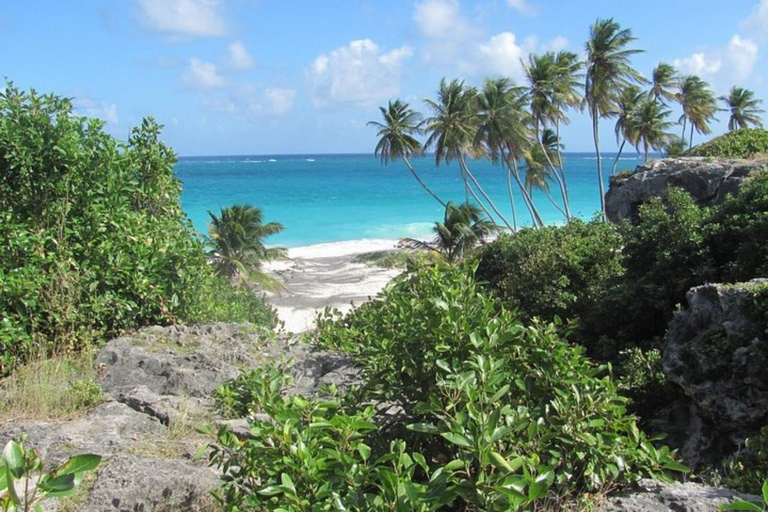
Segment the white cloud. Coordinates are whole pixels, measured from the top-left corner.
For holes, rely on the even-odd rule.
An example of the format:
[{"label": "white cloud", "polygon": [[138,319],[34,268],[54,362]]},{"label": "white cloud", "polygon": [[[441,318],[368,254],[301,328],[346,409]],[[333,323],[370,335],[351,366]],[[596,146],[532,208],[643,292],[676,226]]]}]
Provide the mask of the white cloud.
[{"label": "white cloud", "polygon": [[223,87],[225,83],[223,78],[218,72],[214,64],[205,62],[197,58],[191,58],[187,71],[182,77],[183,84],[189,88],[201,90],[208,90]]},{"label": "white cloud", "polygon": [[533,40],[530,40],[522,46],[517,43],[515,34],[511,32],[503,32],[491,37],[488,41],[476,44],[478,58],[479,71],[499,75],[507,76],[519,81],[524,77],[521,60],[527,56],[531,49],[530,47]]},{"label": "white cloud", "polygon": [[528,16],[534,16],[538,14],[538,7],[527,2],[527,0],[506,0],[507,5],[522,14]]},{"label": "white cloud", "polygon": [[749,17],[742,22],[742,27],[750,35],[761,41],[768,41],[768,0],[760,0]]},{"label": "white cloud", "polygon": [[478,34],[479,30],[466,20],[461,13],[458,0],[424,0],[416,4],[413,17],[423,35],[432,39],[455,40],[465,40]]},{"label": "white cloud", "polygon": [[94,100],[86,96],[81,96],[73,99],[73,106],[78,113],[84,116],[98,118],[103,120],[110,124],[115,125],[119,124],[118,110],[116,104],[111,104]]},{"label": "white cloud", "polygon": [[229,51],[228,58],[229,65],[237,69],[243,69],[241,70],[249,69],[253,63],[253,58],[243,44],[239,41],[235,41],[229,45],[228,50]]},{"label": "white cloud", "polygon": [[689,57],[681,59],[675,59],[673,63],[683,74],[695,74],[714,82],[716,86],[726,86],[746,80],[752,73],[758,57],[758,46],[752,40],[744,38],[738,35],[733,35],[725,48],[694,53]]},{"label": "white cloud", "polygon": [[218,0],[138,0],[147,24],[155,30],[177,36],[221,36],[227,31],[219,10],[220,4]]},{"label": "white cloud", "polygon": [[344,103],[365,106],[371,106],[383,100],[393,97],[399,93],[401,62],[413,55],[410,47],[404,46],[386,53],[382,52],[378,45],[369,39],[351,41],[349,44],[317,57],[306,72],[313,92],[315,106],[319,107],[334,103]]},{"label": "white cloud", "polygon": [[276,114],[282,114],[291,110],[293,106],[296,95],[296,90],[291,88],[279,88],[274,87],[265,89],[265,96],[269,103],[269,109]]}]

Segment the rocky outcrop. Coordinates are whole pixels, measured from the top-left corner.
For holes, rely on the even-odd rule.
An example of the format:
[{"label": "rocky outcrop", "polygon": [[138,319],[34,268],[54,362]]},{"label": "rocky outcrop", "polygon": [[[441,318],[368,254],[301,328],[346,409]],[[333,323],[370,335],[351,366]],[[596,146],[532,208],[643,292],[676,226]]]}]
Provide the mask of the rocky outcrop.
[{"label": "rocky outcrop", "polygon": [[760,502],[758,497],[745,495],[722,488],[715,488],[690,482],[668,484],[647,479],[640,481],[635,489],[610,497],[597,508],[598,512],[719,512],[719,506],[739,500]]},{"label": "rocky outcrop", "polygon": [[736,192],[749,174],[767,167],[766,163],[743,160],[731,160],[696,157],[672,158],[656,160],[637,166],[636,171],[630,175],[613,177],[605,199],[606,213],[609,220],[616,222],[626,219],[632,220],[636,218],[639,206],[653,197],[666,198],[670,187],[678,187],[684,189],[701,205],[711,206],[721,203],[727,195]]},{"label": "rocky outcrop", "polygon": [[[768,286],[768,279],[758,279],[745,283],[733,285],[709,284],[691,289],[687,294],[688,308],[676,313],[668,329],[662,362],[668,380],[678,385],[689,400],[692,407],[683,423],[688,425],[680,453],[689,465],[715,461],[732,451],[747,437],[753,435],[768,422],[768,342],[765,331],[768,320],[768,307],[764,312],[754,305],[753,292]],[[702,459],[705,454],[710,460]]]},{"label": "rocky outcrop", "polygon": [[91,488],[74,510],[93,511],[213,511],[209,491],[219,485],[218,475],[204,461],[194,461],[193,455],[208,439],[194,430],[201,425],[230,424],[239,435],[248,436],[249,427],[243,420],[225,420],[217,417],[213,405],[213,392],[220,383],[238,376],[240,372],[274,361],[285,361],[294,379],[286,393],[309,395],[318,393],[326,383],[343,388],[359,379],[352,361],[348,356],[319,350],[291,338],[283,338],[246,324],[211,324],[200,326],[153,327],[107,343],[96,358],[107,401],[80,418],[61,422],[34,422],[0,425],[0,447],[9,440],[27,436],[27,446],[37,448],[45,460],[55,465],[79,453],[96,453],[104,457],[94,480],[86,483]]}]

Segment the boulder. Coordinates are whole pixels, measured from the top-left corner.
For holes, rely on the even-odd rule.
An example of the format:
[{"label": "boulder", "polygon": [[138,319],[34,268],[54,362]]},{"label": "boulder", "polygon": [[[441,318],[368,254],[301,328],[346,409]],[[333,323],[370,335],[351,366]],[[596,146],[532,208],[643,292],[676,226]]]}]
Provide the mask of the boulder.
[{"label": "boulder", "polygon": [[[218,473],[207,467],[206,461],[193,461],[193,454],[207,441],[193,429],[203,423],[213,426],[227,424],[243,438],[251,435],[246,420],[227,420],[217,417],[212,396],[217,386],[247,370],[272,361],[285,361],[294,379],[286,393],[309,395],[319,393],[325,384],[334,384],[342,389],[360,380],[353,362],[347,355],[320,350],[291,338],[282,338],[248,324],[216,324],[196,326],[153,327],[106,343],[95,359],[108,401],[70,421],[32,422],[4,425],[0,422],[0,444],[26,435],[26,446],[40,450],[43,460],[51,466],[63,462],[72,455],[90,453],[102,455],[103,460],[94,477],[87,481],[88,493],[67,510],[100,511],[200,511],[215,510],[209,493],[219,485]],[[45,510],[55,510],[56,503],[52,501],[44,506]]]},{"label": "boulder", "polygon": [[719,506],[741,500],[760,502],[759,497],[740,494],[723,488],[715,488],[700,484],[690,482],[669,484],[647,479],[639,481],[636,487],[626,492],[612,496],[600,504],[597,509],[598,512],[719,512]]},{"label": "boulder", "polygon": [[676,312],[668,328],[662,361],[663,369],[667,379],[679,386],[693,407],[688,419],[689,430],[680,451],[690,466],[709,461],[701,459],[704,453],[713,461],[735,450],[746,437],[753,435],[768,423],[768,372],[764,371],[768,364],[768,339],[764,330],[768,322],[768,307],[762,312],[754,307],[751,295],[757,289],[768,289],[768,279],[757,279],[752,281],[733,285],[709,284],[693,288],[687,294],[688,309]]},{"label": "boulder", "polygon": [[616,176],[612,178],[609,189],[605,197],[606,215],[611,222],[618,222],[625,219],[636,220],[639,206],[653,197],[666,198],[670,187],[678,187],[684,189],[702,206],[709,206],[720,204],[728,194],[735,193],[749,174],[766,168],[766,163],[743,160],[714,159],[702,157],[686,157],[655,160],[637,166],[636,171],[628,176]]}]

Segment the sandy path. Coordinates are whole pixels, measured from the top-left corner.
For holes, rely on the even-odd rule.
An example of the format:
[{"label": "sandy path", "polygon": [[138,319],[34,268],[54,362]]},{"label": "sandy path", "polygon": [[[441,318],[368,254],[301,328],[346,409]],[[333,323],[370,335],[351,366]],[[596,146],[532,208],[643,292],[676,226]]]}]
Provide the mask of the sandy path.
[{"label": "sandy path", "polygon": [[281,320],[285,322],[285,331],[297,333],[307,331],[314,327],[316,317],[326,306],[335,307],[344,312],[376,295],[400,270],[387,269],[351,262],[356,255],[365,252],[394,249],[396,242],[388,240],[359,240],[361,241],[342,242],[297,248],[289,250],[289,258],[268,264],[264,268],[284,280],[285,288],[282,292],[268,295],[269,302],[274,305]]}]

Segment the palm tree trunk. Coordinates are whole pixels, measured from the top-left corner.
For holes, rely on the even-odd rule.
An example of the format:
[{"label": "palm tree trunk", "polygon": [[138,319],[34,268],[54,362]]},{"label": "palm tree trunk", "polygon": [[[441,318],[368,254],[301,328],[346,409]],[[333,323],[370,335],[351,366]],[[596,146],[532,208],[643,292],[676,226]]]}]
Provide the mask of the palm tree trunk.
[{"label": "palm tree trunk", "polygon": [[413,176],[425,191],[428,193],[444,208],[446,207],[446,203],[439,198],[420,178],[413,168],[409,160],[406,156],[403,156],[403,159],[408,169],[409,169]]},{"label": "palm tree trunk", "polygon": [[545,194],[556,209],[568,219],[568,217],[566,213],[557,203],[552,196],[548,189],[544,189]]},{"label": "palm tree trunk", "polygon": [[[474,190],[470,185],[466,178],[467,174],[465,168],[462,164],[463,157],[459,156],[459,163],[465,184],[465,193],[472,196],[479,206],[483,211],[488,218],[490,220],[495,223],[495,221],[493,217],[481,200],[477,195]],[[469,202],[467,197],[467,203]]]},{"label": "palm tree trunk", "polygon": [[[513,232],[517,232],[517,219],[515,203],[511,180],[510,172],[507,169],[506,176],[506,180],[508,193],[510,201],[512,216],[513,228]],[[507,162],[507,156],[506,158],[503,148],[501,151],[502,169],[505,170],[505,162]]]},{"label": "palm tree trunk", "polygon": [[692,147],[692,142],[694,129],[694,125],[692,121],[691,123],[690,132],[689,147],[689,151]]},{"label": "palm tree trunk", "polygon": [[460,163],[464,168],[467,175],[477,188],[481,194],[486,200],[496,214],[502,221],[508,229],[512,230],[512,227],[503,215],[498,209],[494,203],[484,190],[467,166],[465,161],[463,155],[460,155],[459,158]]},{"label": "palm tree trunk", "polygon": [[644,144],[644,161],[646,162],[648,161],[649,149],[647,141],[645,141]]},{"label": "palm tree trunk", "polygon": [[616,172],[616,169],[621,155],[627,139],[623,139],[621,144],[617,155],[615,159],[612,168],[611,173],[612,177]]},{"label": "palm tree trunk", "polygon": [[686,132],[687,118],[688,117],[683,116],[683,125],[681,138],[684,142]]},{"label": "palm tree trunk", "polygon": [[509,169],[513,176],[521,192],[531,215],[534,229],[535,228],[544,226],[543,220],[535,206],[531,197],[519,176],[519,170],[516,159],[513,159],[514,172],[511,167]]},{"label": "palm tree trunk", "polygon": [[594,106],[592,109],[593,133],[597,159],[597,171],[598,175],[601,210],[603,220],[607,220],[605,205],[603,175],[599,144],[599,133],[598,114],[597,110]]},{"label": "palm tree trunk", "polygon": [[[539,145],[541,148],[547,161],[549,168],[552,172],[556,179],[560,188],[563,199],[564,205],[567,210],[567,203],[566,194],[563,181],[561,179],[556,167],[551,160],[547,151],[540,138],[538,138]],[[570,220],[570,217],[564,213],[566,216],[566,220]],[[558,210],[563,211],[562,209],[558,207]]]},{"label": "palm tree trunk", "polygon": [[567,184],[566,177],[564,171],[563,159],[561,153],[559,141],[560,141],[559,120],[557,120],[555,124],[556,132],[556,136],[558,141],[557,150],[558,159],[560,171],[560,176],[562,183],[563,200],[565,208],[567,218],[569,219],[572,217],[570,209],[570,203]]}]

